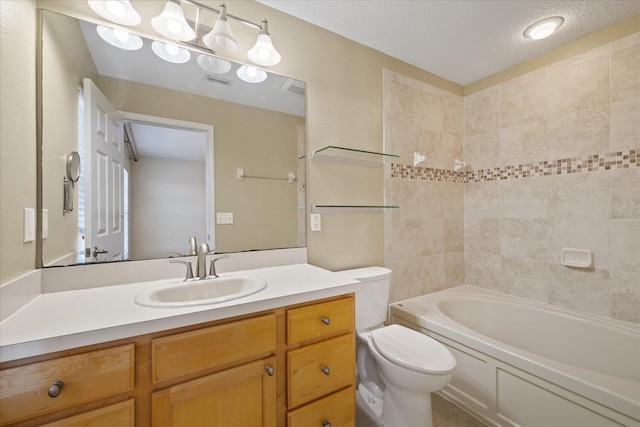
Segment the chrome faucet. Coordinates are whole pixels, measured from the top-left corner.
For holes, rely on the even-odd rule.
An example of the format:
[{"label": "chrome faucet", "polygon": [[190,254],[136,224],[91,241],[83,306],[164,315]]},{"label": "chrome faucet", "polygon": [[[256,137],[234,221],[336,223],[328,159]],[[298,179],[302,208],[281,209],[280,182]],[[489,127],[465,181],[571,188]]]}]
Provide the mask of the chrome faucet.
[{"label": "chrome faucet", "polygon": [[204,279],[207,275],[206,270],[206,257],[209,253],[209,247],[207,243],[202,243],[199,248],[197,255],[196,277],[200,279]]}]

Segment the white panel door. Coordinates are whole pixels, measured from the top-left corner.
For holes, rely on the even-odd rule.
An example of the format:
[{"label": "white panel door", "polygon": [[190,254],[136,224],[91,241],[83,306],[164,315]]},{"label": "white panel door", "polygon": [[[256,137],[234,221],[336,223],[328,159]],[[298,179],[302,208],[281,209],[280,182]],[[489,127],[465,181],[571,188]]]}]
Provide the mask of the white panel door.
[{"label": "white panel door", "polygon": [[85,115],[85,147],[86,158],[85,162],[86,190],[86,222],[85,247],[91,250],[91,255],[87,257],[87,261],[121,260],[124,252],[124,216],[123,183],[124,163],[123,120],[118,112],[90,79],[84,79]]}]

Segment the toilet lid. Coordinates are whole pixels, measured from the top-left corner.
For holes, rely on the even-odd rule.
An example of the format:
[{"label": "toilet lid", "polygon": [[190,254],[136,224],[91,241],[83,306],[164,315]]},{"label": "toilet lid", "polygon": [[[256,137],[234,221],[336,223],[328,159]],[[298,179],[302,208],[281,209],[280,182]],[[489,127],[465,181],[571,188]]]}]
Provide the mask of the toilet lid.
[{"label": "toilet lid", "polygon": [[449,350],[437,341],[423,334],[403,326],[395,324],[371,331],[372,341],[376,349],[387,359],[393,363],[418,372],[443,375],[452,372],[456,365],[456,360]]}]

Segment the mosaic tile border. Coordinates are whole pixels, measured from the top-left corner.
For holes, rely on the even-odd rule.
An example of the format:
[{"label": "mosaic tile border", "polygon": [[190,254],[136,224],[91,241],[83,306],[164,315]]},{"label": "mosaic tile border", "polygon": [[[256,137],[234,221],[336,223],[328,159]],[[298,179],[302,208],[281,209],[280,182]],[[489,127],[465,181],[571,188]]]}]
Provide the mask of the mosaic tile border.
[{"label": "mosaic tile border", "polygon": [[513,165],[488,169],[455,172],[451,170],[421,167],[414,167],[410,165],[391,163],[391,178],[414,179],[461,183],[482,182],[545,176],[592,172],[604,170],[640,167],[640,150],[628,150],[608,153],[604,155],[596,154],[579,158],[577,157],[517,165]]}]

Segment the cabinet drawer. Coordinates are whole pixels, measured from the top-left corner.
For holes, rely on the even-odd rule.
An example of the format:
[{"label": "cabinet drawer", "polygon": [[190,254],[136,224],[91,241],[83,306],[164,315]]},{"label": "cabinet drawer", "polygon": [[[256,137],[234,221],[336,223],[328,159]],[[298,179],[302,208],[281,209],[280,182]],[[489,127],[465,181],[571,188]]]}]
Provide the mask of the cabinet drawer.
[{"label": "cabinet drawer", "polygon": [[355,380],[354,363],[354,337],[352,333],[287,352],[288,382],[288,407],[293,408],[328,394],[339,389],[353,384]]},{"label": "cabinet drawer", "polygon": [[320,337],[344,330],[352,330],[354,326],[354,304],[353,296],[341,299],[298,308],[287,310],[287,343],[291,344],[314,338]]},{"label": "cabinet drawer", "polygon": [[353,427],[355,424],[355,388],[352,386],[312,403],[290,412],[287,415],[287,423],[288,427],[304,427],[313,426],[322,427],[324,423],[328,423],[332,426],[341,427]]},{"label": "cabinet drawer", "polygon": [[123,402],[111,405],[98,409],[74,416],[66,418],[62,420],[47,424],[41,427],[91,427],[95,426],[124,427],[134,427],[135,423],[135,411],[134,398]]},{"label": "cabinet drawer", "polygon": [[[28,418],[41,415],[132,390],[134,386],[134,343],[122,346],[65,357],[4,370],[0,372],[0,424],[6,424]],[[54,398],[48,396],[49,387],[56,381],[62,381],[64,384],[59,395]]]},{"label": "cabinet drawer", "polygon": [[276,346],[275,315],[267,315],[258,317],[156,339],[152,340],[152,383],[157,383],[195,373],[218,366],[274,351]]}]

